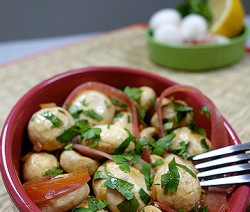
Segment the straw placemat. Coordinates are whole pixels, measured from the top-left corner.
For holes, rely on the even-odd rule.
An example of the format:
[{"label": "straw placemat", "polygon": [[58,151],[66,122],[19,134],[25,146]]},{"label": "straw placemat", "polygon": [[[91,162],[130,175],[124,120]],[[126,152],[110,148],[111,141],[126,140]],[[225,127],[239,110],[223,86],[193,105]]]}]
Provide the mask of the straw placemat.
[{"label": "straw placemat", "polygon": [[[144,37],[145,28],[139,25],[135,25],[129,27],[103,34],[91,39],[78,42],[74,44],[50,51],[21,60],[11,64],[0,66],[0,95],[1,103],[0,107],[1,111],[0,124],[0,128],[2,128],[4,121],[11,109],[20,97],[33,86],[45,79],[61,72],[72,69],[89,66],[125,66],[149,71],[160,75],[182,84],[187,84],[198,88],[214,101],[224,116],[232,126],[240,138],[244,142],[249,141],[250,129],[249,125],[250,115],[250,76],[250,55],[248,54],[238,63],[228,67],[214,71],[194,73],[175,71],[161,67],[155,64],[148,58],[147,47]],[[10,200],[0,179],[0,211],[11,211],[12,208]]]}]

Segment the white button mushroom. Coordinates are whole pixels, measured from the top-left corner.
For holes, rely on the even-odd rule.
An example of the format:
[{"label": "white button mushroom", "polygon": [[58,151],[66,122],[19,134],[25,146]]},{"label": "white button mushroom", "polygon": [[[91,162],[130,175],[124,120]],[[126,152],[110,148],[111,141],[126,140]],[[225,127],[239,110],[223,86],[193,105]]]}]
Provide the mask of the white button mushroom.
[{"label": "white button mushroom", "polygon": [[141,108],[145,109],[147,111],[154,106],[156,99],[156,94],[154,90],[150,87],[146,86],[142,86],[141,88],[140,86],[140,89],[142,92],[139,99],[138,100],[138,104],[139,104]]},{"label": "white button mushroom", "polygon": [[[93,128],[101,128],[100,139],[98,142],[97,146],[93,147],[94,148],[101,151],[105,152],[109,154],[113,154],[115,153],[115,149],[121,145],[123,141],[129,137],[129,133],[123,128],[118,126],[112,125],[97,125]],[[130,152],[134,150],[134,143],[130,142],[130,143],[126,149],[125,152]],[[81,142],[85,145],[89,145],[89,142],[83,141]]]},{"label": "white button mushroom", "polygon": [[88,123],[97,124],[109,124],[111,123],[115,113],[115,108],[110,99],[104,94],[98,91],[93,90],[89,90],[84,92],[80,95],[73,101],[71,106],[76,106],[79,110],[83,110],[83,112],[81,112],[79,117],[81,120],[86,119],[90,122]]},{"label": "white button mushroom", "polygon": [[128,112],[124,111],[124,112],[117,113],[114,118],[112,123],[113,125],[128,129],[130,132],[134,132],[133,131],[132,116],[130,112]]},{"label": "white button mushroom", "polygon": [[[60,197],[51,199],[46,201],[41,204],[38,204],[38,207],[44,212],[52,212],[56,211],[65,212],[70,210],[74,208],[80,204],[89,194],[90,193],[90,189],[87,183],[81,187],[74,191]],[[59,175],[55,177],[58,178],[56,177],[61,177],[64,175]]]},{"label": "white button mushroom", "polygon": [[59,163],[57,159],[53,154],[41,152],[42,153],[31,153],[31,154],[27,156],[26,160],[24,161],[23,168],[23,177],[25,182],[30,180],[42,177],[45,173],[47,171],[53,167],[59,167]]},{"label": "white button mushroom", "polygon": [[171,143],[170,149],[173,149],[180,145],[181,142],[188,142],[187,155],[190,156],[194,156],[205,152],[211,149],[211,143],[208,138],[197,133],[193,132],[187,127],[182,127],[175,130],[174,129],[175,136],[172,141],[172,145]]},{"label": "white button mushroom", "polygon": [[179,12],[177,10],[168,8],[166,9],[162,9],[154,13],[151,17],[149,21],[149,26],[153,31],[162,26],[163,25],[169,25],[167,24],[175,25],[179,25],[179,24],[181,20],[181,16]]},{"label": "white button mushroom", "polygon": [[149,205],[147,206],[140,211],[142,212],[162,212],[160,209],[155,206],[151,205]]},{"label": "white button mushroom", "polygon": [[74,120],[70,113],[64,109],[60,107],[53,107],[49,108],[45,108],[40,110],[34,114],[33,115],[30,120],[28,124],[28,134],[31,141],[34,145],[34,149],[36,150],[53,151],[61,148],[66,145],[65,144],[58,141],[57,141],[56,137],[63,133],[66,129],[70,128],[74,123]]},{"label": "white button mushroom", "polygon": [[[145,182],[144,175],[140,173],[140,171],[133,167],[130,167],[130,172],[126,173],[119,168],[119,165],[114,162],[109,161],[104,164],[104,165],[100,166],[97,172],[104,172],[106,171],[110,173],[111,177],[113,177],[121,179],[134,185],[130,190],[133,194],[139,204],[138,210],[139,210],[147,205],[141,200],[141,198],[139,192],[142,188],[146,194],[150,196],[150,192],[148,190]],[[117,191],[118,190],[107,188],[104,184],[107,179],[93,179],[93,185],[92,185],[94,193],[97,198],[98,199],[107,200],[108,202],[108,209],[113,212],[120,211],[117,207],[117,205],[124,201],[125,199],[126,198]]]},{"label": "white button mushroom", "polygon": [[92,159],[81,155],[73,150],[68,150],[70,151],[63,151],[61,155],[60,156],[60,164],[63,169],[68,173],[80,171],[84,171],[87,167],[90,176],[92,176],[94,173],[98,168],[100,164],[98,161]]},{"label": "white button mushroom", "polygon": [[198,178],[193,176],[188,172],[184,169],[178,166],[176,166],[179,173],[178,186],[176,192],[169,191],[165,192],[165,187],[161,185],[161,181],[162,175],[170,172],[169,163],[175,158],[176,163],[183,165],[187,168],[194,173],[196,173],[195,168],[191,164],[178,156],[172,154],[165,158],[165,164],[160,166],[158,170],[155,175],[154,182],[152,186],[152,198],[156,201],[166,205],[176,210],[183,209],[188,210],[188,211],[192,209],[200,199],[201,194],[201,190],[200,183]]}]

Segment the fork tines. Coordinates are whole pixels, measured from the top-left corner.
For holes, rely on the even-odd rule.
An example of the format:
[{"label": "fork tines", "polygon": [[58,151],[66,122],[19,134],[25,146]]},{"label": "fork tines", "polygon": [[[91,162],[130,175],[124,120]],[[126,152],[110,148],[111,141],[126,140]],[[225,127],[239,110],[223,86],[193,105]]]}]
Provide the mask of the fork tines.
[{"label": "fork tines", "polygon": [[[205,162],[199,163],[195,166],[197,170],[201,171],[197,175],[201,181],[201,186],[209,186],[224,185],[244,183],[250,183],[250,163],[248,162],[250,159],[250,152],[245,152],[250,150],[250,142],[247,143],[236,145],[225,147],[207,152],[193,157],[193,161],[197,161],[206,160]],[[223,158],[217,158],[221,156]],[[227,155],[230,154],[230,156]],[[231,176],[228,175],[231,174]]]}]

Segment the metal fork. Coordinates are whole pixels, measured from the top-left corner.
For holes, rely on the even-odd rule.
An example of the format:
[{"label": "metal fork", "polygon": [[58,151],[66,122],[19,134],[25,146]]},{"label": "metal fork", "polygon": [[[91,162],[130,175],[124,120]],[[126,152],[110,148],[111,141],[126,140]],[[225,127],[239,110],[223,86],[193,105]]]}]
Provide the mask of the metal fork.
[{"label": "metal fork", "polygon": [[250,142],[247,143],[229,146],[207,152],[193,157],[192,160],[198,165],[194,165],[199,172],[197,175],[201,182],[200,181],[201,186],[211,186],[226,185],[235,184],[250,183],[250,162],[249,164],[250,156]]}]

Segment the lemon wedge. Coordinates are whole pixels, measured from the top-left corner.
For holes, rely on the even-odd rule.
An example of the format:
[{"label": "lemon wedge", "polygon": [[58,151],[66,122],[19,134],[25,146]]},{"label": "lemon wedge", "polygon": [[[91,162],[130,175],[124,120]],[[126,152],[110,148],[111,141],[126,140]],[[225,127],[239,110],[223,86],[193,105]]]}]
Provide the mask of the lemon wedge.
[{"label": "lemon wedge", "polygon": [[245,14],[243,6],[240,0],[208,0],[208,6],[213,16],[212,25],[211,23],[210,32],[213,34],[218,34],[226,36],[230,38],[231,38],[238,35],[243,30],[244,24],[244,18]]}]

